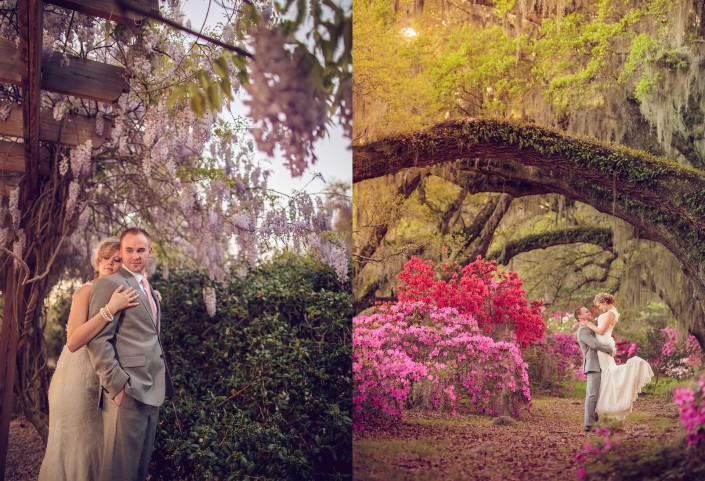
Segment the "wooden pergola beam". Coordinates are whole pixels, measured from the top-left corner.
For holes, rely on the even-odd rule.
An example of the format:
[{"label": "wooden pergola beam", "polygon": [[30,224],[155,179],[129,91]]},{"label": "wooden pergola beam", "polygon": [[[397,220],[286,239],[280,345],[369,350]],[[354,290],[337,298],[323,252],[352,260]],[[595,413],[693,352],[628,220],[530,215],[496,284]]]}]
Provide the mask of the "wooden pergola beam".
[{"label": "wooden pergola beam", "polygon": [[[63,55],[55,51],[49,58],[41,63],[41,89],[94,100],[101,102],[112,102],[118,99],[121,94],[129,91],[129,86],[125,79],[126,72],[124,68],[70,55],[66,55],[70,63],[65,68],[60,65]],[[22,71],[26,68],[14,42],[6,39],[0,39],[0,81],[16,84],[22,84]]]},{"label": "wooden pergola beam", "polygon": [[28,207],[31,202],[30,200],[37,186],[37,166],[39,159],[39,144],[41,92],[41,70],[43,23],[43,12],[41,0],[28,0],[18,2],[18,19],[20,39],[20,46],[21,74],[22,80],[21,87],[23,102],[22,106],[26,165],[25,170],[25,187],[23,195],[24,207]]},{"label": "wooden pergola beam", "polygon": [[25,169],[25,159],[24,144],[16,142],[0,141],[0,174],[3,174],[7,172],[18,173],[24,173]]},{"label": "wooden pergola beam", "polygon": [[61,54],[54,52],[52,56],[42,64],[42,89],[103,102],[114,102],[124,93],[129,92],[129,85],[125,80],[125,69],[120,67],[73,56],[68,56],[70,64],[66,67],[61,67],[60,62],[62,58]]},{"label": "wooden pergola beam", "polygon": [[[120,3],[114,0],[47,0],[48,3],[92,16],[99,17],[111,21],[126,25],[138,25],[144,20],[145,16],[131,10],[121,8]],[[159,14],[158,0],[129,0],[123,3],[134,6],[141,10],[146,10],[157,15]]]},{"label": "wooden pergola beam", "polygon": [[[84,144],[88,139],[92,139],[92,148],[98,148],[111,139],[112,122],[108,119],[105,120],[102,136],[97,134],[95,126],[95,118],[67,112],[61,120],[55,120],[51,111],[44,111],[39,114],[39,141],[55,143],[71,146]],[[14,104],[7,121],[0,121],[0,136],[23,138],[23,118],[22,105]]]}]

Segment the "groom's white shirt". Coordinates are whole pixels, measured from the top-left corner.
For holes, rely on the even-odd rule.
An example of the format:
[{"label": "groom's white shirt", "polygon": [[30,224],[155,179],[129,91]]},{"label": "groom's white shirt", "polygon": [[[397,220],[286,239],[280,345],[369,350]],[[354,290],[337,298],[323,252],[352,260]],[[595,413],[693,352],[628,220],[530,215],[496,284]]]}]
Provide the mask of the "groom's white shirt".
[{"label": "groom's white shirt", "polygon": [[135,277],[136,280],[139,287],[142,291],[143,292],[145,292],[143,285],[142,286],[141,281],[145,276],[142,274],[133,272],[123,264],[123,268]]}]

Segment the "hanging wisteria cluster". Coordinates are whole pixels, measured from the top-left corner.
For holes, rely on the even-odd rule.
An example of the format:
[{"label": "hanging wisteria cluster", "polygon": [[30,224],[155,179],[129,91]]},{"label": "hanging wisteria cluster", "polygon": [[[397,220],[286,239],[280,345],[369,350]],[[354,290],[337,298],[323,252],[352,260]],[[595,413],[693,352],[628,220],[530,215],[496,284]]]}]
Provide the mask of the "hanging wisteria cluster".
[{"label": "hanging wisteria cluster", "polygon": [[310,77],[315,65],[309,52],[300,46],[293,47],[293,52],[289,51],[291,41],[278,26],[269,24],[262,19],[250,32],[257,41],[254,45],[255,58],[251,65],[249,82],[243,85],[251,97],[244,102],[250,109],[249,115],[262,127],[253,129],[258,148],[270,155],[274,155],[275,146],[280,145],[288,166],[294,176],[299,176],[306,170],[309,160],[315,161],[313,150],[314,142],[320,139],[325,133],[326,107],[326,93],[321,82],[317,88]]},{"label": "hanging wisteria cluster", "polygon": [[[280,145],[293,175],[301,175],[314,160],[313,143],[324,135],[326,125],[330,123],[325,94],[306,74],[306,51],[292,52],[283,33],[273,24],[250,25],[247,46],[255,56],[246,67],[250,73],[244,101],[249,108],[249,117],[227,123],[211,111],[196,115],[190,106],[188,93],[177,94],[179,86],[190,81],[198,68],[212,73],[214,60],[221,54],[211,43],[194,40],[156,21],[146,21],[140,28],[128,27],[45,4],[43,56],[62,54],[61,65],[70,65],[69,54],[125,67],[130,90],[111,105],[44,91],[41,107],[59,121],[69,114],[93,117],[97,134],[110,127],[110,141],[97,148],[90,141],[62,151],[56,159],[63,182],[68,185],[65,214],[74,233],[69,239],[75,252],[85,256],[87,244],[134,223],[148,228],[157,240],[163,274],[168,275],[169,264],[190,263],[202,267],[213,281],[225,281],[232,271],[244,275],[263,252],[282,247],[315,253],[335,268],[340,280],[347,280],[347,253],[344,243],[332,231],[333,209],[320,199],[299,191],[288,197],[271,193],[266,185],[271,172],[264,167],[255,146],[272,156],[274,145]],[[2,244],[21,259],[25,237],[20,228],[17,195],[14,190],[7,209],[0,213]],[[17,41],[15,1],[0,2],[0,36]],[[7,113],[9,101],[18,101],[16,89],[2,85],[0,95],[0,121]],[[176,20],[184,19],[179,0],[162,5],[162,14]],[[243,91],[234,67],[230,67],[232,93]],[[209,290],[203,294],[210,310],[214,298]],[[223,37],[232,35],[232,25],[226,25]],[[251,121],[260,129],[248,130]]]}]

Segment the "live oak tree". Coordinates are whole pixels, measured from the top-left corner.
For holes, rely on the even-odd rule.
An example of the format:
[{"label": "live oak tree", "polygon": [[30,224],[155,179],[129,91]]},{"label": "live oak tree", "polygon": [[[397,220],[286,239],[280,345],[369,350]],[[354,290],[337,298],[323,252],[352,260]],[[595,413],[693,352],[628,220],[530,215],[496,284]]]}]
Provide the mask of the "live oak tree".
[{"label": "live oak tree", "polygon": [[451,161],[457,162],[456,168],[466,176],[465,188],[472,192],[503,192],[516,196],[531,193],[558,193],[620,218],[637,228],[641,238],[657,242],[667,248],[679,260],[692,289],[694,307],[691,318],[682,320],[701,343],[705,343],[705,231],[704,200],[705,174],[697,169],[623,147],[571,136],[543,127],[523,123],[501,120],[472,119],[444,123],[430,129],[380,140],[363,146],[355,146],[353,153],[354,183],[395,173],[405,168],[420,167]]},{"label": "live oak tree", "polygon": [[[530,121],[572,133],[615,142],[671,158],[683,166],[701,167],[703,107],[703,86],[698,76],[701,53],[703,7],[699,3],[646,1],[617,4],[610,2],[451,2],[364,2],[355,2],[356,15],[363,16],[388,39],[375,44],[362,32],[355,40],[356,57],[366,59],[355,72],[355,141],[360,145],[468,116],[487,116]],[[520,166],[504,172],[490,156],[486,165],[461,158],[451,166],[414,167],[393,176],[355,184],[356,238],[354,261],[356,306],[361,309],[377,292],[389,294],[395,268],[384,261],[407,254],[400,242],[416,243],[435,259],[442,244],[449,245],[452,258],[464,262],[480,253],[525,267],[534,286],[550,276],[552,270],[576,271],[575,279],[566,276],[555,286],[543,286],[537,294],[546,296],[564,290],[558,297],[576,302],[592,287],[616,291],[631,309],[658,295],[684,324],[693,319],[690,279],[682,273],[679,259],[639,228],[612,216],[618,197],[606,194],[601,215],[576,197],[524,181],[513,184],[506,180]],[[428,220],[415,224],[420,234],[414,242],[409,226],[413,219],[402,207],[387,213],[393,217],[389,223],[365,205],[370,193],[389,188],[404,207],[422,203],[423,194],[403,187],[420,173],[420,189],[445,189],[465,198],[457,205],[447,198],[438,205],[437,223]],[[534,215],[537,221],[516,221],[528,210],[546,209]],[[547,262],[543,270],[530,267],[543,257]],[[445,217],[450,222],[447,235],[441,235]],[[612,193],[614,177],[602,186]],[[573,267],[557,258],[574,259]],[[548,223],[553,213],[560,221]],[[543,168],[540,175],[552,175]],[[535,251],[550,246],[551,251]]]}]

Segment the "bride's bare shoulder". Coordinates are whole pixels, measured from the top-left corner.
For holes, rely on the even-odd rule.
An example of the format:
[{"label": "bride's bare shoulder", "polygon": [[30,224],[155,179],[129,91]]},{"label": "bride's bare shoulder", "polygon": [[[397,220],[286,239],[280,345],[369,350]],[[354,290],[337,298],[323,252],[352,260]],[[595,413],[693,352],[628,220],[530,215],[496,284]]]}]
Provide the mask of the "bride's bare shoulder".
[{"label": "bride's bare shoulder", "polygon": [[612,307],[608,312],[608,316],[606,316],[611,325],[616,325],[619,319],[619,313],[616,308]]}]

